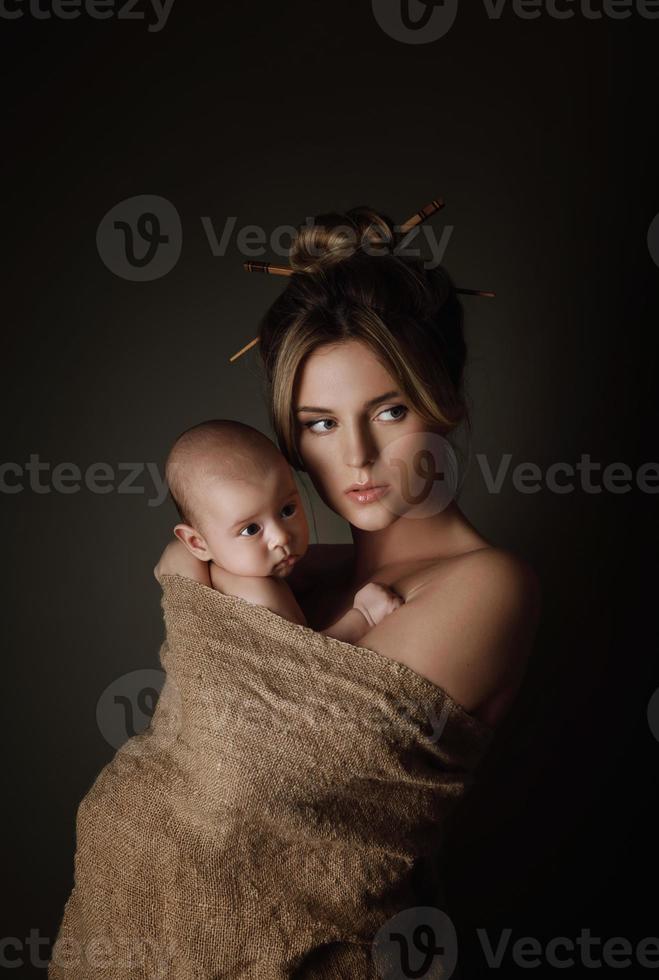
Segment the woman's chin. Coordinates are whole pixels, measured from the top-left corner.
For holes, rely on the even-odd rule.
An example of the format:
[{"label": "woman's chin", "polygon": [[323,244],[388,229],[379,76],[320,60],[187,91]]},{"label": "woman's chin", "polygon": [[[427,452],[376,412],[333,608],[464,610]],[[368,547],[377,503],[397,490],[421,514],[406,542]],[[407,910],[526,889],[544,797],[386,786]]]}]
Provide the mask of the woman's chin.
[{"label": "woman's chin", "polygon": [[356,504],[344,506],[340,510],[336,508],[337,513],[354,527],[366,531],[375,531],[384,529],[394,523],[397,519],[397,515],[378,501],[367,504]]}]

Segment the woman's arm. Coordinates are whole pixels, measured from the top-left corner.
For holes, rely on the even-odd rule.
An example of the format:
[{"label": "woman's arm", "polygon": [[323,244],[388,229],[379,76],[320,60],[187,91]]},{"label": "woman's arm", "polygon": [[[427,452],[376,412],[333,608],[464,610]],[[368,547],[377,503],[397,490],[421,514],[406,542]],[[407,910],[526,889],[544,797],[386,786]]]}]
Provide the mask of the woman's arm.
[{"label": "woman's arm", "polygon": [[321,631],[324,635],[332,637],[354,645],[358,643],[361,638],[369,629],[370,625],[362,612],[361,612],[354,606],[336,622],[329,627]]},{"label": "woman's arm", "polygon": [[154,570],[154,575],[159,584],[162,575],[171,574],[177,574],[211,587],[211,582],[208,562],[201,561],[194,556],[180,540],[174,538],[165,548]]},{"label": "woman's arm", "polygon": [[402,604],[402,599],[390,588],[379,583],[371,582],[361,588],[356,594],[353,601],[353,607],[339,620],[321,632],[325,635],[354,644],[358,643],[362,636]]},{"label": "woman's arm", "polygon": [[524,560],[503,549],[487,548],[466,554],[450,576],[425,583],[408,594],[401,589],[406,602],[394,618],[369,630],[361,640],[362,645],[410,667],[444,690],[465,709],[493,727],[512,703],[521,684],[532,648],[542,604],[541,586],[537,574]]}]

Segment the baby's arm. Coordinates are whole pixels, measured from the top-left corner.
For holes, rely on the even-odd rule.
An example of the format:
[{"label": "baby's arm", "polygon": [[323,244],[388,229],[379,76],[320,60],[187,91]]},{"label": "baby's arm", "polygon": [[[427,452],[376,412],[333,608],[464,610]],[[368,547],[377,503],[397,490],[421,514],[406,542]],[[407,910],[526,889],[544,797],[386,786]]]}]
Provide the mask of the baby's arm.
[{"label": "baby's arm", "polygon": [[269,577],[236,576],[210,562],[210,576],[212,587],[224,594],[239,597],[253,604],[264,606],[287,620],[302,625],[308,624],[286,580]]},{"label": "baby's arm", "polygon": [[[239,597],[251,603],[265,607],[293,623],[307,626],[307,620],[286,580],[268,577],[235,576],[211,562],[209,568],[212,587],[224,594]],[[321,633],[354,644],[371,628],[402,604],[402,599],[388,587],[372,582],[363,587],[355,594],[353,607],[339,620]]]},{"label": "baby's arm", "polygon": [[403,600],[391,589],[378,583],[371,582],[359,590],[354,597],[353,606],[343,617],[322,632],[327,635],[346,642],[355,644],[370,628],[378,623],[402,604]]}]

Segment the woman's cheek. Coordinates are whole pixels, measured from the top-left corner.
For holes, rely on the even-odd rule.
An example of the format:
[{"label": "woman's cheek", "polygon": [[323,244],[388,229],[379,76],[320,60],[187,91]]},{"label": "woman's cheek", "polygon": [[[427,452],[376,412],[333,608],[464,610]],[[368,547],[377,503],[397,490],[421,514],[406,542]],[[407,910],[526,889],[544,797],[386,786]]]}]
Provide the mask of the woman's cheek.
[{"label": "woman's cheek", "polygon": [[324,441],[320,436],[314,444],[311,437],[300,441],[299,448],[307,475],[315,487],[317,492],[325,504],[331,507],[340,499],[341,479],[338,462],[333,453],[331,447],[318,445]]},{"label": "woman's cheek", "polygon": [[412,431],[404,434],[388,443],[380,457],[377,476],[384,483],[388,483],[395,492],[382,501],[399,516],[426,518],[442,512],[456,496],[459,478],[457,460],[451,445],[439,434],[426,431]]}]

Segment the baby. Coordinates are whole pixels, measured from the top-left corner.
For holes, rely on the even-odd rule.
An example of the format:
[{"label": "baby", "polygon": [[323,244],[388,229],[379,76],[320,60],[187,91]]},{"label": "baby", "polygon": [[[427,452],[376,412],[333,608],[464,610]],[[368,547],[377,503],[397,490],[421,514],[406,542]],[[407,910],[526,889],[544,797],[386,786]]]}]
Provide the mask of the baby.
[{"label": "baby", "polygon": [[[290,621],[307,626],[306,619],[285,579],[308,550],[309,530],[292,469],[271,440],[251,426],[231,420],[212,420],[195,425],[180,435],[169,452],[166,464],[166,480],[181,520],[174,528],[174,534],[196,558],[208,562],[212,587],[221,592],[267,608]],[[371,628],[402,604],[402,599],[387,587],[371,582],[361,588],[355,595],[352,609],[322,633],[354,644]]]}]

